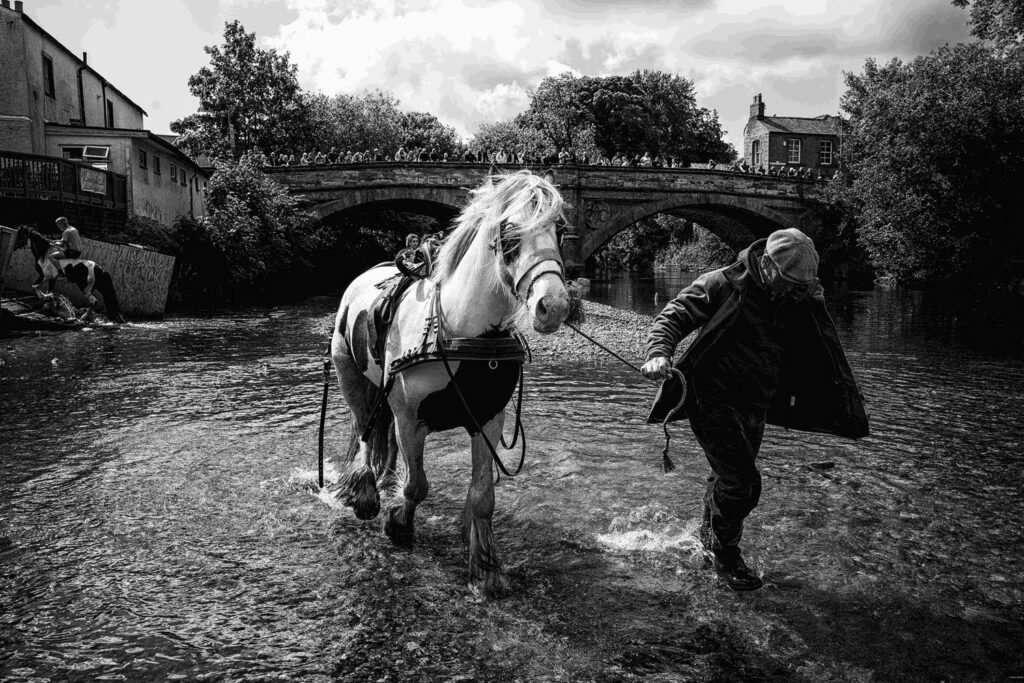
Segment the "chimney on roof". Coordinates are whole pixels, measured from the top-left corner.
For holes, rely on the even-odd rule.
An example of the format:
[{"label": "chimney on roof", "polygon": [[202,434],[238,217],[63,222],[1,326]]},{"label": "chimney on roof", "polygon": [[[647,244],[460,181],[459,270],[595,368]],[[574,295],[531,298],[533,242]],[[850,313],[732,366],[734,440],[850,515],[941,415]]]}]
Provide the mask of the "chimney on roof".
[{"label": "chimney on roof", "polygon": [[762,100],[762,96],[760,93],[753,97],[753,103],[750,107],[750,118],[756,118],[760,119],[764,118],[765,106]]},{"label": "chimney on roof", "polygon": [[22,0],[15,0],[14,4],[14,8],[16,12],[22,13],[23,11],[23,4]]},{"label": "chimney on roof", "polygon": [[8,0],[3,0],[1,1],[0,2],[0,6],[1,4],[3,8],[10,9],[10,1]]},{"label": "chimney on roof", "polygon": [[85,51],[83,51],[82,60],[83,64],[87,64],[87,52]]}]

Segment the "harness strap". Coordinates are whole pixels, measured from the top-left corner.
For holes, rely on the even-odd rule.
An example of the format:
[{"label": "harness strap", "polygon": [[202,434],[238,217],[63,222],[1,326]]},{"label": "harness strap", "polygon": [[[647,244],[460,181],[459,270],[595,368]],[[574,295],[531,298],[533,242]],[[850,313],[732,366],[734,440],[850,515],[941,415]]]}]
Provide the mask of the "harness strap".
[{"label": "harness strap", "polygon": [[[519,289],[522,281],[532,274],[534,275],[530,281],[530,286],[532,286],[533,282],[544,274],[551,273],[558,275],[560,279],[564,282],[564,267],[560,252],[554,248],[542,248],[532,254],[533,260],[515,282],[513,290],[518,295]],[[534,274],[538,266],[545,262],[553,262],[557,264],[557,268],[550,266],[541,269]]]},{"label": "harness strap", "polygon": [[[523,377],[523,367],[520,363],[519,392],[519,404],[516,411],[516,424],[512,443],[505,448],[511,449],[517,441],[515,434],[522,431],[523,435],[520,458],[515,472],[510,472],[505,466],[492,443],[475,417],[456,380],[449,363],[443,338],[443,325],[438,331],[438,348],[442,362],[459,399],[477,432],[483,437],[485,443],[490,451],[494,462],[499,470],[499,480],[502,473],[512,479],[520,473],[525,462],[526,446],[525,431],[520,420]],[[443,320],[443,313],[440,303],[440,286],[435,289],[435,304],[438,318]],[[504,445],[504,438],[503,433],[500,440]]]}]

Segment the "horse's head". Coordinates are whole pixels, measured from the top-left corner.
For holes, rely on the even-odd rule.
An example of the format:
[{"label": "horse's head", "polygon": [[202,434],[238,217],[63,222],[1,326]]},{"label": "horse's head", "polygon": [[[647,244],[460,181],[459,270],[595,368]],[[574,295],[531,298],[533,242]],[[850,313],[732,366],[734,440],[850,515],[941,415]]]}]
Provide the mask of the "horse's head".
[{"label": "horse's head", "polygon": [[472,191],[471,200],[457,219],[457,227],[449,236],[439,254],[435,280],[441,284],[455,280],[457,271],[466,274],[459,281],[463,287],[481,287],[503,295],[507,303],[506,319],[516,326],[531,325],[537,332],[548,333],[556,331],[568,315],[568,299],[555,227],[562,219],[563,201],[550,176],[542,177],[524,170],[500,176],[496,182],[489,177],[482,186]]},{"label": "horse's head", "polygon": [[24,244],[23,240],[27,240],[34,257],[37,260],[45,256],[52,245],[49,239],[33,229],[25,225],[20,225],[18,231],[15,244],[18,249]]},{"label": "horse's head", "polygon": [[522,306],[518,317],[528,319],[536,331],[543,333],[555,332],[567,318],[569,307],[568,294],[565,287],[563,262],[559,251],[556,227],[562,217],[563,201],[550,176],[541,177],[524,171],[507,176],[500,181],[509,196],[508,208],[500,225],[498,239],[506,274],[503,278],[515,298]]}]

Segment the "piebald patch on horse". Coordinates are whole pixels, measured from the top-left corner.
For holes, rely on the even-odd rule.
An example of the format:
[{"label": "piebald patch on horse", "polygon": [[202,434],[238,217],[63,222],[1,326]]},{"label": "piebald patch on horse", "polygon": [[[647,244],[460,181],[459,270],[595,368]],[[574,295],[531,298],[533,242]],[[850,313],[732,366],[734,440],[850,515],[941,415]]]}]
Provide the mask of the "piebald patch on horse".
[{"label": "piebald patch on horse", "polygon": [[[380,509],[379,489],[394,483],[398,453],[404,458],[406,478],[401,494],[385,513],[382,529],[395,543],[408,544],[413,541],[415,509],[429,493],[423,462],[425,436],[432,432],[463,427],[471,436],[472,474],[463,515],[463,535],[468,546],[470,587],[487,595],[508,586],[495,549],[492,528],[493,508],[492,447],[501,437],[506,407],[516,387],[524,357],[514,333],[529,326],[541,333],[555,332],[566,318],[569,306],[556,233],[564,202],[549,178],[522,171],[488,179],[475,190],[440,251],[433,274],[410,283],[384,315],[378,311],[382,291],[399,278],[398,268],[385,263],[358,276],[343,294],[334,325],[330,354],[352,417],[352,430],[359,443],[350,474],[342,481],[340,494],[362,520],[376,517]],[[391,320],[380,340],[375,318]],[[497,349],[487,361],[488,348]]]},{"label": "piebald patch on horse", "polygon": [[[120,323],[125,322],[111,276],[92,260],[77,258],[59,260],[61,272],[85,294],[91,308],[95,308],[97,300],[93,293],[94,289],[101,294],[106,315],[110,320]],[[18,232],[26,234],[34,259],[38,277],[33,286],[33,290],[38,297],[44,299],[52,296],[53,284],[61,274],[47,256],[53,245],[45,236],[30,228],[22,226]]]}]

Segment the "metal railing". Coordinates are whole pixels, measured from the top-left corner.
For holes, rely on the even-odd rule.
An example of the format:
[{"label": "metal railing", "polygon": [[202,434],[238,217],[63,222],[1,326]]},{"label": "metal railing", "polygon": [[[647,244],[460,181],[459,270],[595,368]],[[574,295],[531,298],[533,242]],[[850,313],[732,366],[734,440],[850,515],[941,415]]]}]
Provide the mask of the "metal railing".
[{"label": "metal railing", "polygon": [[127,209],[127,178],[122,175],[83,164],[53,157],[0,151],[0,196],[58,201],[121,210]]}]

